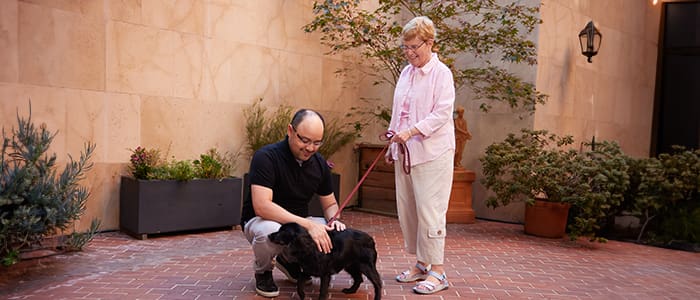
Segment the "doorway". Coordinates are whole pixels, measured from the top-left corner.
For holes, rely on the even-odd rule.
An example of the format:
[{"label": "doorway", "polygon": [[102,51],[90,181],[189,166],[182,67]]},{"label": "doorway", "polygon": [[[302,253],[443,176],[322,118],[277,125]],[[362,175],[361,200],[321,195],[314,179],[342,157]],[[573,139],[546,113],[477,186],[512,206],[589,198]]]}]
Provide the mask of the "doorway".
[{"label": "doorway", "polygon": [[694,149],[699,148],[700,140],[700,1],[689,1],[665,2],[663,8],[659,44],[659,64],[657,80],[657,93],[655,104],[651,155],[656,156],[660,153],[667,153],[671,151],[673,145],[679,145]]}]

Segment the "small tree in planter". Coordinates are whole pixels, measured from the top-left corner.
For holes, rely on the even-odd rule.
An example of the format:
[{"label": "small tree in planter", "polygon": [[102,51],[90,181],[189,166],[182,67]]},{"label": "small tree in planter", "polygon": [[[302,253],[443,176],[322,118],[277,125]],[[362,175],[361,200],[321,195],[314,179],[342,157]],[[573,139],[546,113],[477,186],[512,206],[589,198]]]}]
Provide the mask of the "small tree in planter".
[{"label": "small tree in planter", "polygon": [[[56,155],[46,153],[57,133],[51,133],[44,124],[37,128],[31,120],[31,105],[28,119],[17,116],[18,127],[12,130],[12,136],[7,137],[3,128],[2,154],[0,158],[0,256],[3,265],[11,265],[20,259],[20,252],[36,248],[48,237],[65,231],[74,222],[80,219],[86,208],[86,203],[90,190],[78,184],[93,165],[89,161],[96,146],[88,142],[78,161],[70,159],[61,173],[57,175]],[[60,239],[56,249],[61,250],[79,250],[90,241],[99,227],[99,220],[93,220],[90,229],[84,233],[74,232]]]}]

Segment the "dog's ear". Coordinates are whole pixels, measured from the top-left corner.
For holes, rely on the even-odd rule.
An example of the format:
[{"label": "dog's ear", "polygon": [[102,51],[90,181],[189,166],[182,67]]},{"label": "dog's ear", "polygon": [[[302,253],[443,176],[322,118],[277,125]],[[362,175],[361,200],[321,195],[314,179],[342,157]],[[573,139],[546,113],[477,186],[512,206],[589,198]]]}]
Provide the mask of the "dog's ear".
[{"label": "dog's ear", "polygon": [[288,245],[296,239],[298,235],[298,229],[294,225],[299,226],[295,223],[288,223],[282,225],[278,231],[274,233],[272,233],[268,236],[269,240],[276,244],[283,245]]}]

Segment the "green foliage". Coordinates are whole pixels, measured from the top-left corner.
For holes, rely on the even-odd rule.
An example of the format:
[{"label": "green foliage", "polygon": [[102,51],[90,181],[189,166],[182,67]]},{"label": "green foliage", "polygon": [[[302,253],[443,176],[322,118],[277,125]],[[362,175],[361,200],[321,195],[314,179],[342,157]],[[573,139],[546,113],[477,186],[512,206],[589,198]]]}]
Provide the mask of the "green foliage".
[{"label": "green foliage", "polygon": [[140,146],[133,150],[130,158],[130,170],[134,177],[138,179],[149,179],[150,174],[152,174],[156,171],[155,168],[163,163],[159,160],[161,155],[159,150],[155,149],[147,149]]},{"label": "green foliage", "polygon": [[360,133],[367,127],[373,124],[379,123],[384,128],[388,128],[391,118],[391,108],[381,104],[372,105],[368,99],[361,99],[364,104],[360,106],[351,107],[349,112],[346,115],[347,118],[355,119],[353,126],[356,132]]},{"label": "green foliage", "polygon": [[568,167],[570,172],[578,177],[576,181],[577,187],[572,196],[573,209],[570,211],[569,236],[573,239],[579,236],[589,236],[593,240],[604,241],[606,240],[598,235],[610,216],[614,215],[622,205],[625,193],[630,187],[628,158],[621,150],[618,143],[607,141],[596,143],[586,144],[590,149],[579,154]]},{"label": "green foliage", "polygon": [[484,176],[482,183],[497,195],[487,198],[487,206],[495,208],[501,205],[507,205],[514,201],[524,201],[533,205],[535,198],[542,198],[554,202],[565,202],[571,204],[571,216],[568,226],[568,235],[572,240],[584,235],[593,240],[604,242],[604,238],[598,236],[602,225],[606,222],[608,217],[621,206],[630,181],[628,173],[627,158],[616,143],[608,141],[586,144],[591,149],[583,152],[565,148],[573,143],[573,138],[569,136],[560,137],[543,130],[536,131],[523,129],[520,137],[511,134],[502,142],[491,144],[486,150],[485,156],[481,157]]},{"label": "green foliage", "polygon": [[667,243],[680,240],[696,243],[700,242],[700,156],[700,150],[690,150],[680,147],[674,147],[674,152],[661,154],[656,158],[631,158],[625,155],[616,143],[608,141],[585,144],[585,151],[564,150],[560,148],[574,143],[570,136],[558,137],[543,130],[535,131],[523,129],[520,137],[510,134],[503,142],[495,143],[487,147],[485,155],[481,159],[484,176],[482,183],[497,195],[487,198],[487,206],[495,208],[516,201],[534,202],[535,197],[543,197],[550,201],[566,202],[572,204],[567,228],[569,237],[575,239],[581,235],[604,243],[601,232],[613,217],[623,212],[639,218],[642,225],[636,241],[641,242],[644,234],[648,239],[657,243]]},{"label": "green foliage", "polygon": [[129,168],[134,178],[145,180],[171,180],[188,181],[196,178],[205,179],[218,179],[230,177],[236,166],[235,164],[237,155],[221,154],[214,148],[210,149],[207,153],[201,154],[199,159],[194,161],[186,160],[177,160],[173,158],[169,161],[162,160],[160,151],[156,149],[148,149],[140,146],[132,150],[131,161]]},{"label": "green foliage", "polygon": [[632,184],[630,191],[626,194],[625,209],[638,218],[643,224],[636,241],[641,242],[643,235],[649,231],[655,239],[663,241],[682,240],[693,242],[700,242],[700,219],[696,218],[700,211],[700,150],[690,150],[676,146],[674,152],[660,154],[658,158],[650,158],[633,160]]},{"label": "green foliage", "polygon": [[261,98],[243,111],[244,117],[246,121],[246,135],[248,143],[249,154],[251,155],[256,151],[266,145],[281,141],[286,135],[287,127],[292,117],[292,107],[284,105],[279,106],[271,115],[267,113],[267,108],[262,106],[262,100]]},{"label": "green foliage", "polygon": [[191,180],[195,178],[194,173],[194,169],[191,161],[187,160],[173,160],[168,164],[168,168],[170,175],[168,179],[172,180],[185,181]]},{"label": "green foliage", "polygon": [[82,216],[89,193],[88,189],[78,184],[93,165],[89,161],[95,149],[95,144],[87,143],[77,162],[71,157],[62,172],[58,173],[56,163],[56,155],[46,153],[57,133],[51,133],[43,123],[37,128],[31,120],[31,104],[29,118],[17,117],[18,127],[12,129],[12,135],[7,137],[3,128],[3,140],[0,164],[0,256],[4,265],[10,265],[17,261],[22,250],[38,246],[45,237],[62,232],[71,224]]},{"label": "green foliage", "polygon": [[195,160],[192,162],[194,166],[194,177],[199,178],[223,178],[229,176],[235,169],[236,155],[220,154],[216,149],[212,148],[205,154],[201,154],[199,160]]},{"label": "green foliage", "polygon": [[93,239],[99,228],[101,223],[98,219],[92,220],[90,228],[85,232],[74,232],[64,237],[64,239],[59,247],[67,251],[80,251],[88,243]]},{"label": "green foliage", "polygon": [[354,127],[349,123],[342,123],[336,119],[326,122],[324,133],[323,144],[318,151],[324,158],[328,159],[343,146],[356,140],[359,136],[360,131],[358,127]]},{"label": "green foliage", "polygon": [[[377,8],[371,11],[365,10],[361,0],[326,0],[314,2],[314,19],[303,28],[308,32],[320,32],[322,43],[330,48],[329,54],[337,54],[356,50],[362,57],[362,63],[368,64],[371,76],[375,78],[375,84],[386,83],[395,84],[405,63],[403,53],[398,47],[405,17],[426,16],[433,20],[437,29],[436,48],[442,59],[452,70],[457,88],[467,84],[475,94],[475,100],[482,100],[480,107],[484,112],[492,108],[491,101],[507,103],[511,108],[520,108],[532,113],[536,104],[545,104],[546,96],[536,91],[533,84],[525,82],[501,66],[506,64],[521,63],[532,65],[536,63],[536,45],[528,37],[539,23],[539,7],[523,5],[520,0],[508,2],[488,0],[478,1],[379,0]],[[473,67],[457,65],[457,59],[461,57],[468,57],[476,61]],[[498,57],[500,62],[492,64],[491,57]]]},{"label": "green foliage", "polygon": [[574,139],[570,136],[559,137],[544,130],[535,131],[524,129],[519,137],[511,133],[504,141],[487,146],[484,156],[480,158],[483,168],[484,178],[481,180],[485,187],[495,192],[496,196],[490,196],[486,202],[487,206],[495,208],[501,205],[507,205],[514,201],[525,201],[529,204],[534,204],[535,198],[545,198],[549,201],[556,202],[573,202],[573,190],[576,186],[575,182],[578,178],[567,166],[577,156],[574,150],[567,151],[560,148],[572,144]]},{"label": "green foliage", "polygon": [[[277,110],[270,114],[267,113],[267,108],[262,107],[262,99],[255,102],[249,107],[244,110],[244,116],[246,120],[246,133],[249,151],[251,155],[256,151],[266,145],[278,142],[286,137],[287,131],[287,126],[291,120],[293,112],[293,108],[285,105],[277,107]],[[360,132],[363,127],[356,122],[348,121],[340,121],[336,119],[330,119],[326,118],[326,122],[324,130],[323,145],[317,150],[324,158],[328,159],[342,147],[354,141],[360,136]]]}]

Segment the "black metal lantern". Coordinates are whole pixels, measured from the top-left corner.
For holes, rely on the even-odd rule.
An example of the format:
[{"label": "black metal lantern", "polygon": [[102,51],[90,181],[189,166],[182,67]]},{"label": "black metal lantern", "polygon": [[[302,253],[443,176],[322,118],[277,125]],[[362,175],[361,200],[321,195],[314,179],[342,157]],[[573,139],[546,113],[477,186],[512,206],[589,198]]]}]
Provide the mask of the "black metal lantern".
[{"label": "black metal lantern", "polygon": [[579,37],[582,54],[588,58],[587,60],[590,64],[592,62],[591,57],[597,54],[601,44],[602,36],[598,29],[594,26],[593,21],[589,21],[583,30],[579,33]]}]

